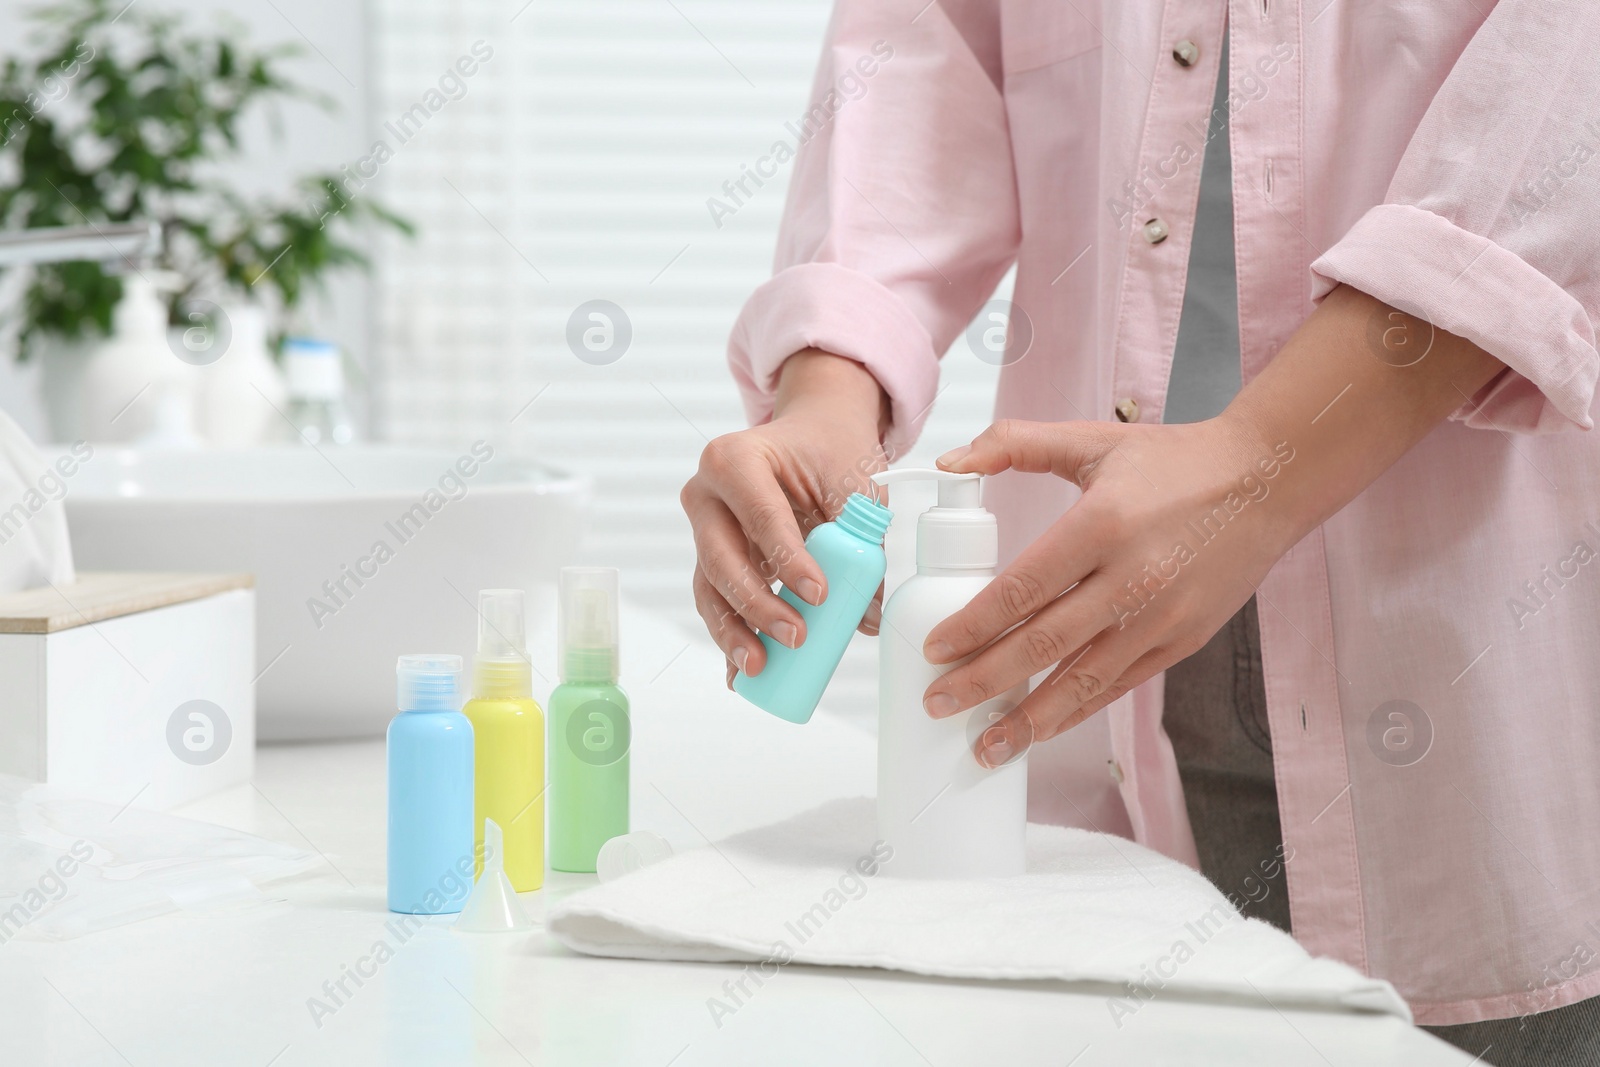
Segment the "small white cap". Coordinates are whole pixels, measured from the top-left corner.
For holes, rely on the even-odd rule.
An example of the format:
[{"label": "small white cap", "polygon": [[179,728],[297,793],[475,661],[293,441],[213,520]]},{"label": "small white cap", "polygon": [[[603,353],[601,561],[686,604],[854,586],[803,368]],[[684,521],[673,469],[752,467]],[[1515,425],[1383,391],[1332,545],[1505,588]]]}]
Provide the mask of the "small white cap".
[{"label": "small white cap", "polygon": [[342,397],[344,390],[342,365],[338,348],[330,342],[305,338],[290,338],[283,343],[283,366],[289,395],[296,398],[318,400],[334,400]]},{"label": "small white cap", "polygon": [[647,866],[671,857],[674,853],[670,843],[651,831],[636,831],[607,840],[599,850],[596,861],[596,872],[600,883],[609,882]]}]

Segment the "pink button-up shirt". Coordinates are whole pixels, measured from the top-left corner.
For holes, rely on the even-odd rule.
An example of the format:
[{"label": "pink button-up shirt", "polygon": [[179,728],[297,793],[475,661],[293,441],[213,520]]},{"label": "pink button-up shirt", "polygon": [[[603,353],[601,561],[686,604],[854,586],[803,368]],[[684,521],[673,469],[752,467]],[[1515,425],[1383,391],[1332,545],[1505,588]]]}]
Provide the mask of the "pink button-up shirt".
[{"label": "pink button-up shirt", "polygon": [[[838,0],[795,170],[773,278],[753,295],[733,331],[729,357],[753,421],[770,417],[775,374],[788,354],[812,345],[858,359],[892,398],[891,452],[913,440],[937,390],[938,360],[1016,261],[1015,303],[1033,323],[1033,346],[1001,375],[997,415],[1034,420],[1110,419],[1119,400],[1136,400],[1140,421],[1161,420],[1182,301],[1206,125],[1224,32],[1231,36],[1230,111],[1242,372],[1249,382],[1336,283],[1351,285],[1479,344],[1510,368],[1275,567],[1259,591],[1264,666],[1295,935],[1310,948],[1394,982],[1423,1023],[1453,1023],[1539,1011],[1600,994],[1600,448],[1589,435],[1599,361],[1593,325],[1600,288],[1600,4],[1571,0]],[[1108,709],[1104,726],[1084,727],[1033,752],[1033,817],[1120,830],[1191,864],[1196,856],[1155,679]],[[990,487],[1009,558],[1072,504],[1077,490],[1051,478],[1006,474]]]}]

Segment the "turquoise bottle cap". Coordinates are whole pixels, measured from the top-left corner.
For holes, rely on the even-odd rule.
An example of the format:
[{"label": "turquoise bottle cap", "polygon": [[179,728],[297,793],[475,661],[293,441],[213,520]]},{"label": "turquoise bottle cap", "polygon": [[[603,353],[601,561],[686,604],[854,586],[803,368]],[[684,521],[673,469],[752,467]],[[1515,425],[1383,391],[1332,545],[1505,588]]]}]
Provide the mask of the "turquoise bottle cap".
[{"label": "turquoise bottle cap", "polygon": [[849,531],[876,544],[881,544],[893,517],[892,510],[861,493],[852,493],[847,500],[844,509],[834,522]]}]

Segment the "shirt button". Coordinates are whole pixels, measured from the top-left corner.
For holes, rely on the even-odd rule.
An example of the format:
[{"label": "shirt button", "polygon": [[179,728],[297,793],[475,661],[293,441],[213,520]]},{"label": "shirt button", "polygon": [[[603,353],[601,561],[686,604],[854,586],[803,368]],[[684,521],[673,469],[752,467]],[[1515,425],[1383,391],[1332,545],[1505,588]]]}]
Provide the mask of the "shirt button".
[{"label": "shirt button", "polygon": [[1187,68],[1192,67],[1198,60],[1200,52],[1199,47],[1192,41],[1188,39],[1182,39],[1174,47],[1172,53],[1174,60],[1181,66]]},{"label": "shirt button", "polygon": [[1163,219],[1155,218],[1146,222],[1142,228],[1145,239],[1153,245],[1163,242],[1169,235],[1169,227]]},{"label": "shirt button", "polygon": [[1123,783],[1124,779],[1124,774],[1119,762],[1115,760],[1109,760],[1108,763],[1109,774],[1113,782],[1119,785]]},{"label": "shirt button", "polygon": [[1137,422],[1139,415],[1139,404],[1132,398],[1124,398],[1117,401],[1113,407],[1117,418],[1120,422],[1127,423]]}]

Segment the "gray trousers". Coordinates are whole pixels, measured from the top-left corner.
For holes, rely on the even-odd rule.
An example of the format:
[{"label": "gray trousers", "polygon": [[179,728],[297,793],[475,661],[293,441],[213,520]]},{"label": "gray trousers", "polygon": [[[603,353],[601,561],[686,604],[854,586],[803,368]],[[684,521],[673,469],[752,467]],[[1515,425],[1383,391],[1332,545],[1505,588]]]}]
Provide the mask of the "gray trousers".
[{"label": "gray trousers", "polygon": [[[1291,929],[1271,745],[1262,672],[1256,602],[1252,599],[1198,652],[1167,670],[1164,726],[1173,744],[1203,873],[1248,916],[1263,919],[1287,931]],[[1600,1064],[1600,997],[1526,1017],[1426,1028],[1433,1034],[1496,1067],[1559,1067]]]}]

